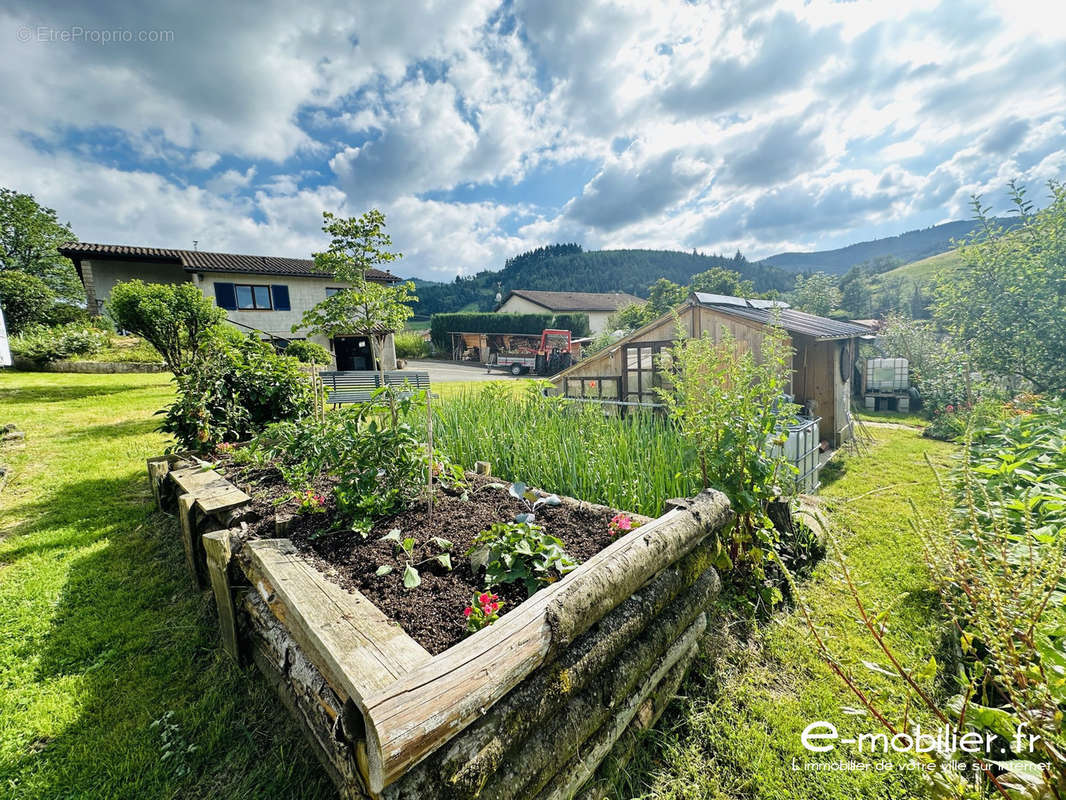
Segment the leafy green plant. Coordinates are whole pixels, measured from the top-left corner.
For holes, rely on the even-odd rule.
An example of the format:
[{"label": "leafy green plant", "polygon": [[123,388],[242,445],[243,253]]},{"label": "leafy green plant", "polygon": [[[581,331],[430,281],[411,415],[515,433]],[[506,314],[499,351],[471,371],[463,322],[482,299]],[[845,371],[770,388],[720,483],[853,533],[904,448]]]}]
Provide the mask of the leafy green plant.
[{"label": "leafy green plant", "polygon": [[[452,571],[451,554],[453,543],[446,539],[435,536],[421,546],[422,554],[426,557],[416,561],[416,551],[421,549],[414,536],[404,537],[400,529],[393,529],[381,540],[393,542],[394,548],[394,555],[403,566],[402,577],[404,588],[410,590],[418,587],[422,582],[418,567],[428,563],[435,563],[448,571]],[[380,577],[390,574],[397,568],[393,565],[386,564],[378,567],[375,574]],[[430,550],[430,545],[438,551],[434,555]]]},{"label": "leafy green plant", "polygon": [[552,507],[561,505],[561,499],[555,494],[541,496],[532,490],[527,488],[523,482],[513,482],[508,490],[509,495],[519,500],[527,510],[514,516],[515,523],[533,523],[536,518],[536,512],[541,506]]},{"label": "leafy green plant", "polygon": [[784,427],[794,419],[794,408],[780,402],[788,384],[791,351],[786,335],[772,324],[764,333],[759,354],[741,348],[725,328],[715,340],[709,334],[693,339],[680,332],[670,352],[670,387],[657,390],[669,416],[674,420],[687,447],[694,452],[703,486],[718,488],[728,496],[736,516],[728,558],[744,557],[757,569],[776,544],[775,528],[766,511],[766,504],[790,488],[783,478],[796,472],[783,453]]},{"label": "leafy green plant", "polygon": [[394,337],[394,344],[397,357],[408,359],[421,359],[430,356],[429,344],[423,337],[422,332],[405,330],[396,333]]},{"label": "leafy green plant", "polygon": [[3,311],[6,327],[10,333],[17,334],[35,325],[44,323],[55,301],[54,294],[44,281],[33,275],[14,269],[0,270],[0,307]]},{"label": "leafy green plant", "polygon": [[263,430],[269,423],[311,415],[313,405],[313,389],[295,359],[277,355],[273,348],[253,337],[248,337],[235,346],[219,341],[206,347],[200,357],[189,365],[185,373],[175,376],[178,397],[166,411],[161,429],[173,435],[182,447],[197,451],[205,451],[222,442],[244,441]]},{"label": "leafy green plant", "polygon": [[562,540],[545,533],[542,526],[527,522],[494,523],[490,529],[479,532],[467,554],[475,572],[483,568],[487,587],[520,581],[530,596],[543,585],[551,582],[559,575],[565,575],[579,565],[567,555]]},{"label": "leafy green plant", "polygon": [[472,633],[494,624],[499,618],[500,611],[504,604],[496,594],[486,592],[473,595],[470,605],[465,608],[463,612],[466,619],[467,630]]},{"label": "leafy green plant", "polygon": [[112,289],[107,306],[107,312],[118,328],[137,334],[154,346],[174,375],[181,376],[192,369],[206,348],[209,332],[225,319],[225,312],[204,296],[198,287],[191,283],[170,284],[146,283],[139,280],[117,283]]},{"label": "leafy green plant", "polygon": [[288,344],[284,351],[285,355],[292,357],[303,363],[311,363],[321,365],[331,364],[333,357],[328,349],[317,343],[307,340],[294,340]]},{"label": "leafy green plant", "polygon": [[299,500],[299,509],[300,513],[324,513],[326,510],[325,505],[326,501],[324,496],[315,492],[313,489],[308,489],[301,493],[297,494],[295,498]]},{"label": "leafy green plant", "polygon": [[99,352],[108,345],[111,336],[108,332],[76,323],[49,328],[39,325],[30,326],[21,334],[10,339],[11,353],[38,363],[47,363],[79,356],[92,355]]}]

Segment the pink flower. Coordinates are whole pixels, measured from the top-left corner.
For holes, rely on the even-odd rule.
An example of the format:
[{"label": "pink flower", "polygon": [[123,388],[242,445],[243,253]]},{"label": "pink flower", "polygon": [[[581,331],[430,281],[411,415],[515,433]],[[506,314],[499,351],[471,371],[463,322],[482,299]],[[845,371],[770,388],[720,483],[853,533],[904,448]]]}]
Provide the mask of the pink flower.
[{"label": "pink flower", "polygon": [[486,604],[490,602],[491,596],[487,593],[482,593],[478,598],[478,602],[482,604],[482,605]]},{"label": "pink flower", "polygon": [[464,616],[468,618],[470,617],[473,612],[473,608],[468,606],[463,611]]},{"label": "pink flower", "polygon": [[625,514],[619,513],[614,516],[609,522],[608,529],[613,534],[631,531],[633,527],[632,519]]},{"label": "pink flower", "polygon": [[484,611],[487,614],[492,614],[496,612],[499,608],[498,603],[492,603],[485,606]]},{"label": "pink flower", "polygon": [[949,413],[954,413],[955,409],[954,405],[950,404],[946,406],[946,412]]}]

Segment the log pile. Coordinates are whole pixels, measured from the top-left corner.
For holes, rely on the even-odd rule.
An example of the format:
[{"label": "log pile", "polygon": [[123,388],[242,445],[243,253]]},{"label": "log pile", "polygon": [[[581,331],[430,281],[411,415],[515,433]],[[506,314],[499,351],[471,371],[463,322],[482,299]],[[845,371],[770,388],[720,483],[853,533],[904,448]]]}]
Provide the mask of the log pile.
[{"label": "log pile", "polygon": [[486,629],[432,658],[356,592],[346,593],[299,558],[285,539],[246,541],[239,524],[244,494],[198,464],[173,458],[152,460],[148,468],[159,507],[177,512],[196,585],[211,585],[218,605],[223,647],[239,659],[256,663],[280,695],[345,798],[535,800],[599,797],[598,780],[624,763],[642,730],[653,725],[676,691],[692,661],[721,581],[711,565],[717,534],[729,524],[732,514],[723,495],[708,491],[629,533]]}]

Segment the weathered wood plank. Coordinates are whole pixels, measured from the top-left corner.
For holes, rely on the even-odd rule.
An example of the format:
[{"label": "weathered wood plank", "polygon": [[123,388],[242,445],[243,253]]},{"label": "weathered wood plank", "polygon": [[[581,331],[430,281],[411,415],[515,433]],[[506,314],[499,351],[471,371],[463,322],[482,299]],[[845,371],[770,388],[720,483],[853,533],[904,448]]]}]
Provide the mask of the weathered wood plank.
[{"label": "weathered wood plank", "polygon": [[274,614],[288,626],[295,640],[336,690],[362,708],[366,697],[392,683],[400,676],[430,660],[430,654],[358,592],[351,592],[329,581],[298,553],[289,539],[252,540],[244,545],[255,580],[255,588]]},{"label": "weathered wood plank", "polygon": [[228,569],[232,557],[231,534],[228,530],[204,534],[203,541],[209,577],[218,609],[222,649],[237,661],[241,660],[237,636],[236,615]]},{"label": "weathered wood plank", "polygon": [[197,505],[202,512],[207,515],[214,515],[247,503],[251,501],[251,497],[226,480],[224,485],[214,485],[205,491],[197,494]]},{"label": "weathered wood plank", "polygon": [[367,699],[367,742],[371,790],[377,793],[424,757],[456,735],[528,675],[629,596],[654,575],[692,550],[706,535],[729,519],[728,503],[719,493],[708,493],[686,510],[671,511],[613,543],[555,584],[546,587],[494,625],[471,636]]},{"label": "weathered wood plank", "polygon": [[163,497],[161,493],[162,486],[167,474],[170,470],[170,462],[166,456],[147,459],[147,467],[150,484],[157,509],[163,511]]},{"label": "weathered wood plank", "polygon": [[645,678],[636,692],[617,708],[613,709],[609,720],[585,742],[576,755],[558,769],[553,765],[550,781],[542,778],[539,782],[546,787],[537,796],[537,800],[570,800],[581,786],[593,775],[596,769],[628,727],[646,700],[653,696],[657,688],[670,674],[671,695],[698,650],[698,638],[706,626],[706,615],[701,615],[685,633],[667,652],[655,670]]},{"label": "weathered wood plank", "polygon": [[194,507],[196,500],[195,495],[188,493],[183,493],[178,496],[177,500],[179,521],[188,570],[196,588],[201,590],[205,585],[205,570],[202,566],[201,551],[201,545],[196,534],[196,511]]}]

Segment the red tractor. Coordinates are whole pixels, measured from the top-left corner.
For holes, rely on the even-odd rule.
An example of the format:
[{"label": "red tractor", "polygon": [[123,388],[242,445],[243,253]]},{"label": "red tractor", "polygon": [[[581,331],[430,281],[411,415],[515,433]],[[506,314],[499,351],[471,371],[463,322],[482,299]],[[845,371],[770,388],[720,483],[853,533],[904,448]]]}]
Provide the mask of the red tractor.
[{"label": "red tractor", "polygon": [[490,362],[486,364],[487,371],[494,369],[505,369],[515,376],[528,373],[540,375],[552,375],[570,366],[574,360],[572,354],[571,332],[567,330],[545,329],[540,335],[538,343],[534,334],[526,335],[513,334],[507,337],[512,349],[520,349],[515,347],[516,340],[530,339],[529,347],[521,347],[521,352],[498,352],[490,355]]}]

